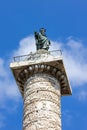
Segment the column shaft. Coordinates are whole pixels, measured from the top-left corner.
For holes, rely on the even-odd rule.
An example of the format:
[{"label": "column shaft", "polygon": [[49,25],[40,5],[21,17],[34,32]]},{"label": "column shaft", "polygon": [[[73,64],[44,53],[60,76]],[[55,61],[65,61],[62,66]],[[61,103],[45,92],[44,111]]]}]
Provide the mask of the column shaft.
[{"label": "column shaft", "polygon": [[60,89],[60,85],[58,81],[53,77],[46,74],[36,74],[27,80],[24,87],[24,109],[23,126],[23,130],[61,130],[61,113],[60,100],[61,94]]}]

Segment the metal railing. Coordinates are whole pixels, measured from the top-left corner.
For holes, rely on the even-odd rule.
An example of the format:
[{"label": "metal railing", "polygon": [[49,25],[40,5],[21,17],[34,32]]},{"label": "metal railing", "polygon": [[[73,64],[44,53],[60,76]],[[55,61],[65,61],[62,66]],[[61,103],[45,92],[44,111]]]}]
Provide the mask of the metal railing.
[{"label": "metal railing", "polygon": [[33,60],[35,58],[39,58],[40,56],[40,54],[49,54],[53,56],[61,56],[62,55],[62,51],[60,50],[54,50],[52,51],[45,52],[39,53],[40,52],[34,53],[30,52],[30,53],[26,55],[22,55],[13,57],[13,61],[16,62],[25,61],[29,60]]}]

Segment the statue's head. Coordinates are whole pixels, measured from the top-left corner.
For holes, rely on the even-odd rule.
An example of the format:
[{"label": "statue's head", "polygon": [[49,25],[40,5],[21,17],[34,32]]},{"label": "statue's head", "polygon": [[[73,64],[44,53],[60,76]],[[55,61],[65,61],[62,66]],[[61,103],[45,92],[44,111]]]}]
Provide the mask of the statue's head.
[{"label": "statue's head", "polygon": [[41,27],[40,32],[42,35],[45,35],[46,29],[42,28]]}]

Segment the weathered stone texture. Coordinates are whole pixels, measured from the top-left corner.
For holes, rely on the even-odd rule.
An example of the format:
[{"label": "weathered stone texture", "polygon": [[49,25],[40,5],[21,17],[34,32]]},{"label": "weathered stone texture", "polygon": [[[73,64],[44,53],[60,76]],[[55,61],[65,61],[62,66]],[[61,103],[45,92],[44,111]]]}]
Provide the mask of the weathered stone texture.
[{"label": "weathered stone texture", "polygon": [[60,108],[61,110],[60,101],[61,94],[60,89],[60,85],[56,78],[50,76],[46,74],[35,74],[34,76],[29,78],[25,84],[24,87],[24,111],[23,126],[23,130],[61,130],[61,113]]}]

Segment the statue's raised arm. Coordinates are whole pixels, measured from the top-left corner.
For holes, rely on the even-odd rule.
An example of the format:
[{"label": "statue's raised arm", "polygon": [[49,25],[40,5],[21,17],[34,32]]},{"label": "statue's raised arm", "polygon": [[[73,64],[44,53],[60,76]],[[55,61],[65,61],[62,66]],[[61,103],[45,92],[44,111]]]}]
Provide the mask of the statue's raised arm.
[{"label": "statue's raised arm", "polygon": [[39,34],[38,32],[34,32],[35,39],[36,43],[36,48],[37,50],[42,49],[48,50],[51,43],[50,42],[47,37],[45,33],[46,31],[46,29],[42,28],[41,27]]}]

